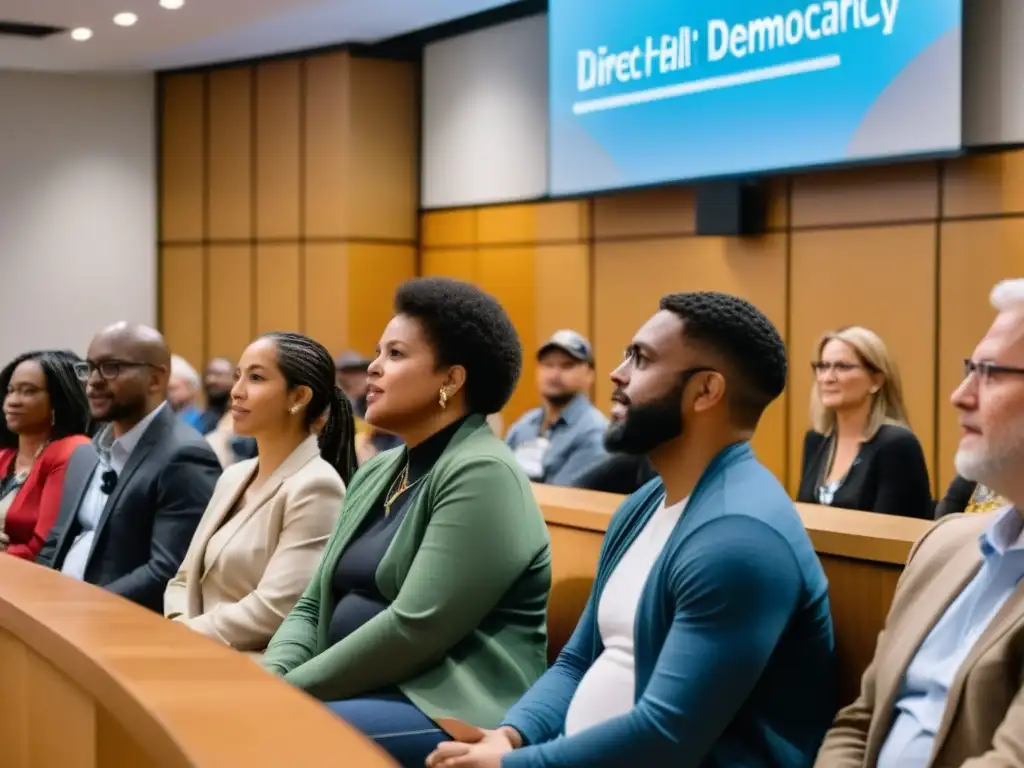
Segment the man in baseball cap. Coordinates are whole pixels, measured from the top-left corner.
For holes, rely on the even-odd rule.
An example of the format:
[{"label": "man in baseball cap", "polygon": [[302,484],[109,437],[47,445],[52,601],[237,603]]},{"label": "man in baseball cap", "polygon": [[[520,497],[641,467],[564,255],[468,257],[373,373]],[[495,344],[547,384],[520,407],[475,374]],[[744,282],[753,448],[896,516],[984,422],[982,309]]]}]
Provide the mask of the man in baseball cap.
[{"label": "man in baseball cap", "polygon": [[608,420],[589,402],[588,395],[594,381],[594,365],[592,347],[585,337],[573,330],[559,330],[537,350],[537,379],[542,405],[526,414],[511,427],[506,438],[520,465],[533,481],[557,485],[571,485],[576,477],[607,456],[602,441]]}]

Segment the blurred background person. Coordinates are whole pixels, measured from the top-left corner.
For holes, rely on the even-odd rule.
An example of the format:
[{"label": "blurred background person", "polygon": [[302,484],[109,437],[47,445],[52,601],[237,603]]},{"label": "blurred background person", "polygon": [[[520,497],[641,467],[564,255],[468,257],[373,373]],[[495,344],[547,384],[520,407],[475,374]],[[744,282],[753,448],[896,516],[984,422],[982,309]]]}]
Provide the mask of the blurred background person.
[{"label": "blurred background person", "polygon": [[324,346],[298,333],[271,333],[253,342],[243,353],[231,395],[234,432],[257,440],[259,457],[235,465],[222,475],[177,575],[169,583],[164,600],[165,616],[241,651],[262,651],[309,583],[340,510],[345,487],[355,472],[354,426],[350,401],[335,385],[333,360]]},{"label": "blurred background person", "polygon": [[20,355],[0,372],[0,391],[4,392],[3,408],[4,418],[0,433],[0,549],[16,557],[32,560],[38,555],[58,516],[66,471],[71,455],[78,446],[89,443],[90,422],[88,401],[76,371],[80,359],[69,352],[36,351]]},{"label": "blurred background person", "polygon": [[604,447],[604,435],[608,421],[588,399],[594,380],[593,354],[589,341],[573,330],[562,330],[555,333],[537,352],[537,384],[542,402],[541,406],[525,413],[509,430],[505,440],[531,481],[557,485],[571,485],[582,474],[607,457]]},{"label": "blurred background person", "polygon": [[200,391],[201,382],[197,371],[182,357],[178,355],[171,355],[171,369],[167,387],[167,402],[172,411],[184,422],[198,429],[201,421],[202,413],[197,402]]},{"label": "blurred background person", "polygon": [[867,328],[852,326],[822,335],[812,365],[816,381],[811,394],[811,428],[805,436],[798,501],[803,502],[926,519],[933,517],[931,486],[922,446],[909,427],[898,369],[881,338]]}]

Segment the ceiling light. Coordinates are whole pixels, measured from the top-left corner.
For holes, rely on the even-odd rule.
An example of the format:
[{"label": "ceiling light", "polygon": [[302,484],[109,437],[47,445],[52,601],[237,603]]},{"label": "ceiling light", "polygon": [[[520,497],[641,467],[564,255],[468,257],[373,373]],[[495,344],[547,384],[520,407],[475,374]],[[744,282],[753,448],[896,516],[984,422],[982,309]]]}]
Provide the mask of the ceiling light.
[{"label": "ceiling light", "polygon": [[137,15],[131,12],[121,12],[114,16],[113,20],[116,25],[124,27],[129,27],[134,25],[138,20]]},{"label": "ceiling light", "polygon": [[70,34],[73,40],[78,41],[87,41],[94,35],[91,29],[83,27],[79,27],[72,30]]},{"label": "ceiling light", "polygon": [[169,10],[173,10],[180,9],[185,4],[185,0],[159,0],[160,6],[164,8]]}]

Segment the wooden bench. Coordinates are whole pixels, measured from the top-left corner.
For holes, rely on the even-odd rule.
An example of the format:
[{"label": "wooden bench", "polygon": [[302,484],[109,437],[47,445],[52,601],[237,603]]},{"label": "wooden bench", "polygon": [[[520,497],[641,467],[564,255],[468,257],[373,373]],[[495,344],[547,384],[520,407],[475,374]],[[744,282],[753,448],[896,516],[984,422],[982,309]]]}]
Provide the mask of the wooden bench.
[{"label": "wooden bench", "polygon": [[0,690],[0,763],[7,768],[281,768],[294,765],[303,768],[386,768],[397,765],[375,745],[309,697],[270,675],[247,657],[105,591],[16,558],[0,555],[0,665],[5,678]]},{"label": "wooden bench", "polygon": [[[932,524],[927,521],[798,503],[797,508],[829,580],[830,598],[840,671],[840,702],[847,703],[857,696],[863,671],[873,656],[876,639],[890,607],[896,584],[912,545]],[[536,484],[533,491],[543,511],[552,538],[553,579],[549,610],[549,655],[553,661],[573,631],[587,600],[595,574],[602,539],[610,517],[624,497],[604,493]]]}]

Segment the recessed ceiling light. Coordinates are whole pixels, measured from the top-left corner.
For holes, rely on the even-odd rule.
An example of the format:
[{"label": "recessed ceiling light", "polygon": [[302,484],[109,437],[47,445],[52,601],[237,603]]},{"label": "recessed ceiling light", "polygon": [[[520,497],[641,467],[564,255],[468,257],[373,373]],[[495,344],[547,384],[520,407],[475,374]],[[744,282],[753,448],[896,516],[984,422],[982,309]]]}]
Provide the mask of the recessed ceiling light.
[{"label": "recessed ceiling light", "polygon": [[114,16],[113,20],[116,25],[124,27],[129,27],[134,25],[138,20],[137,15],[131,12],[121,12]]},{"label": "recessed ceiling light", "polygon": [[159,0],[160,6],[164,8],[169,10],[173,10],[180,9],[185,4],[185,0]]},{"label": "recessed ceiling light", "polygon": [[91,29],[83,27],[79,27],[72,30],[70,34],[73,40],[78,41],[87,41],[94,35]]}]

